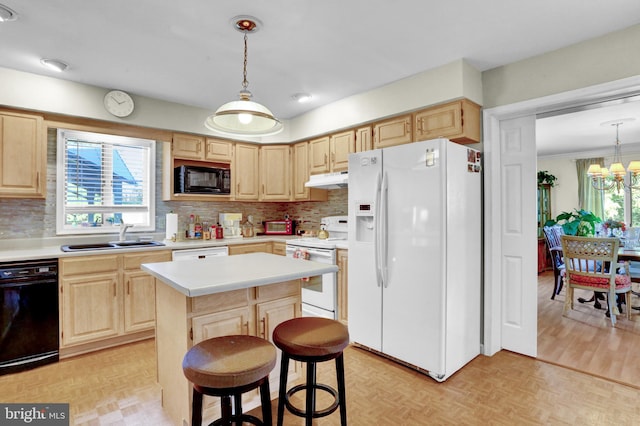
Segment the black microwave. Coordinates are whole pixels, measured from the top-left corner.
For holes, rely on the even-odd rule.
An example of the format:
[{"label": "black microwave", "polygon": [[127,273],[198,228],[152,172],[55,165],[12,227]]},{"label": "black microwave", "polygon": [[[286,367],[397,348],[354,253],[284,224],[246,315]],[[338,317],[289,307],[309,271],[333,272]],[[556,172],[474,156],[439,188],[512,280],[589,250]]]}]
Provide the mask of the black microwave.
[{"label": "black microwave", "polygon": [[230,194],[231,182],[231,173],[230,169],[184,165],[174,168],[174,193],[205,194]]}]

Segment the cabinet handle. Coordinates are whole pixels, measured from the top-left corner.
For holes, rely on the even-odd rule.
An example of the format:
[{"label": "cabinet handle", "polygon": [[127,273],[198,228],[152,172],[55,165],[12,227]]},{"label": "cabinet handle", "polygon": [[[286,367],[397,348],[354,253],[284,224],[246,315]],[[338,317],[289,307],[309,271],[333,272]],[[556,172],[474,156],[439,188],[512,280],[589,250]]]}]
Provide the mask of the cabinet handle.
[{"label": "cabinet handle", "polygon": [[266,185],[262,184],[262,194],[265,195],[265,186]]},{"label": "cabinet handle", "polygon": [[198,141],[197,144],[197,151],[199,154],[202,150],[201,141]]},{"label": "cabinet handle", "polygon": [[423,130],[423,119],[421,118],[419,119],[417,119],[417,130],[420,132],[424,131]]},{"label": "cabinet handle", "polygon": [[266,339],[266,322],[264,316],[261,320],[262,328],[262,337]]},{"label": "cabinet handle", "polygon": [[239,194],[240,192],[240,184],[238,181],[237,186],[236,194]]},{"label": "cabinet handle", "polygon": [[327,155],[325,152],[324,157],[324,163],[322,164],[327,165],[327,159],[328,161]]},{"label": "cabinet handle", "polygon": [[131,281],[127,280],[127,295],[131,294],[130,293],[130,282]]},{"label": "cabinet handle", "polygon": [[335,153],[332,152],[331,155],[331,162],[334,166],[335,164]]},{"label": "cabinet handle", "polygon": [[405,121],[405,126],[406,130],[404,130],[408,133],[409,133],[411,128],[411,124],[408,120],[406,123]]},{"label": "cabinet handle", "polygon": [[246,329],[245,334],[248,335],[249,335],[249,323],[248,321],[244,323],[245,331]]}]

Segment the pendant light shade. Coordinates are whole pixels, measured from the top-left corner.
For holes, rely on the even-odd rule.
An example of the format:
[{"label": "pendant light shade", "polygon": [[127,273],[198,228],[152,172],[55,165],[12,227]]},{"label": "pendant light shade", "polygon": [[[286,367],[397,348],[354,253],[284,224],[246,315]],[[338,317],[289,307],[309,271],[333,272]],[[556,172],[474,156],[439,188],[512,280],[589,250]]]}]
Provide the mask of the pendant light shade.
[{"label": "pendant light shade", "polygon": [[242,89],[239,94],[239,100],[230,101],[218,108],[215,114],[208,117],[204,124],[209,129],[221,133],[233,136],[267,136],[277,134],[283,130],[283,125],[267,107],[251,100],[253,94],[248,90],[247,71],[247,34],[258,30],[257,19],[244,16],[239,16],[232,19],[235,29],[244,33],[244,60]]},{"label": "pendant light shade", "polygon": [[251,101],[251,93],[248,91],[241,91],[239,100],[231,101],[220,106],[215,114],[209,117],[205,121],[205,126],[211,130],[231,135],[260,136],[267,136],[277,134],[283,130],[283,125],[278,119],[274,117],[270,110],[261,104]]}]

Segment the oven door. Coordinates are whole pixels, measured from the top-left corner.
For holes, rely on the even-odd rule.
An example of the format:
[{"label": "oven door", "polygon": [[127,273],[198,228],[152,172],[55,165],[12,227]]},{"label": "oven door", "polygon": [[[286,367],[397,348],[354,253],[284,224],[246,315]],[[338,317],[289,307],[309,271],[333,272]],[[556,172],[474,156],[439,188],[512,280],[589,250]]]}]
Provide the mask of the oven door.
[{"label": "oven door", "polygon": [[[336,304],[336,273],[328,273],[323,275],[301,279],[301,297],[304,311],[304,304],[329,312],[329,315],[335,316]],[[308,248],[291,246],[287,245],[287,257],[294,257],[294,253],[298,250],[306,251],[309,255],[309,260],[329,264],[335,264],[335,249]]]}]

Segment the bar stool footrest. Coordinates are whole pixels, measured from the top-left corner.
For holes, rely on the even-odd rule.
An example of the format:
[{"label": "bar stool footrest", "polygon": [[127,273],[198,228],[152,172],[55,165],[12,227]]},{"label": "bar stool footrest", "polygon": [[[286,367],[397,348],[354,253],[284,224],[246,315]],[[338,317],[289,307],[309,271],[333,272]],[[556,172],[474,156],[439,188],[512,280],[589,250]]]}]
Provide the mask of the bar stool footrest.
[{"label": "bar stool footrest", "polygon": [[[240,420],[242,424],[247,423],[258,426],[263,426],[266,424],[260,419],[252,415],[246,414],[242,414],[239,419],[235,414],[230,418],[231,424],[236,424]],[[215,426],[226,425],[230,424],[228,420],[220,418],[216,420],[209,424],[209,426]]]},{"label": "bar stool footrest", "polygon": [[[326,392],[333,396],[334,400],[332,404],[326,408],[314,411],[312,415],[313,418],[320,418],[331,414],[339,407],[339,399],[338,392],[333,388],[327,385],[315,383],[311,386],[316,390],[321,390]],[[308,389],[306,384],[301,384],[291,388],[285,395],[285,405],[290,412],[295,415],[301,417],[306,417],[307,415],[306,411],[300,409],[294,406],[289,400],[291,396],[300,391]]]}]

